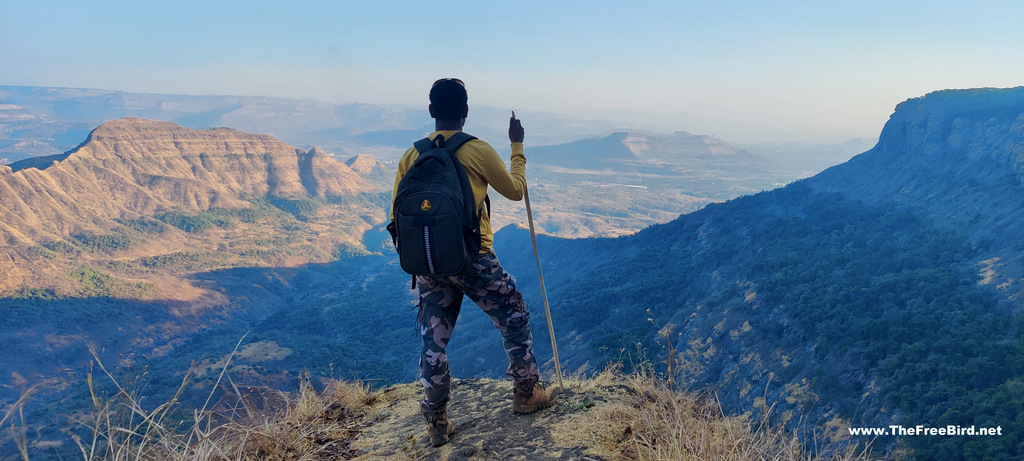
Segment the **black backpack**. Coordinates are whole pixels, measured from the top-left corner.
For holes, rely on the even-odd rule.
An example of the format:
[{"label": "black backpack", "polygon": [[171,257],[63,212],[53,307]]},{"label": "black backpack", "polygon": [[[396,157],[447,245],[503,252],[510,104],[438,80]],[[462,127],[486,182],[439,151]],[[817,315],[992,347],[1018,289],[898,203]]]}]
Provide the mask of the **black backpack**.
[{"label": "black backpack", "polygon": [[393,206],[393,220],[388,227],[394,241],[402,269],[413,275],[448,276],[464,272],[479,252],[481,245],[480,221],[472,188],[464,169],[454,152],[464,143],[477,138],[459,131],[446,140],[441,134],[432,141],[427,137],[413,144],[420,154],[398,185]]}]

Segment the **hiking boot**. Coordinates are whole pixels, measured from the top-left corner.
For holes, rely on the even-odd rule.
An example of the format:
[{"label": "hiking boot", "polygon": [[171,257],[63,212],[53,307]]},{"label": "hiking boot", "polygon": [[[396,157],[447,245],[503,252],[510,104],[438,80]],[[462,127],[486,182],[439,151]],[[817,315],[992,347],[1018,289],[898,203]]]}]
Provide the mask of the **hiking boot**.
[{"label": "hiking boot", "polygon": [[517,413],[528,414],[549,407],[554,404],[557,396],[562,390],[557,388],[553,389],[546,389],[538,383],[533,386],[532,392],[528,393],[521,391],[517,386],[514,390],[513,407],[513,411]]},{"label": "hiking boot", "polygon": [[454,434],[454,426],[448,419],[446,411],[425,415],[427,419],[430,442],[433,447],[439,447],[448,443],[449,439]]}]

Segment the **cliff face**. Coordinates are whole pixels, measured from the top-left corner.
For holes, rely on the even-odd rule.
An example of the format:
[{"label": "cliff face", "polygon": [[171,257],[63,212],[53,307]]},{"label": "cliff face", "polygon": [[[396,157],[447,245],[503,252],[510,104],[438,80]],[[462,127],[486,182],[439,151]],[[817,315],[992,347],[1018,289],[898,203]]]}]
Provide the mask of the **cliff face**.
[{"label": "cliff face", "polygon": [[0,244],[29,243],[40,240],[111,227],[114,219],[130,219],[178,208],[190,211],[248,206],[247,199],[264,197],[290,199],[310,196],[328,198],[370,191],[373,187],[345,164],[335,161],[317,148],[304,153],[269,136],[245,133],[226,128],[196,131],[171,123],[125,118],[103,124],[92,132],[84,143],[67,154],[48,158],[49,164],[43,166],[37,159],[11,164],[12,171],[0,171]]},{"label": "cliff face", "polygon": [[878,144],[872,149],[852,159],[848,163],[831,168],[807,182],[817,189],[840,192],[848,196],[872,202],[891,202],[918,205],[938,214],[946,213],[962,199],[980,191],[994,192],[983,187],[997,185],[1008,189],[998,195],[1020,195],[1018,190],[1024,186],[1024,87],[1009,89],[951,90],[932,93],[920,98],[911,99],[899,105],[883,129]]},{"label": "cliff face", "polygon": [[829,169],[805,182],[816,190],[839,193],[850,198],[874,204],[894,204],[912,208],[925,214],[939,225],[965,234],[985,255],[981,260],[992,261],[1004,290],[1024,293],[1021,280],[1024,275],[1024,250],[1019,237],[1024,231],[1024,87],[1008,89],[947,90],[912,99],[899,104],[885,126],[875,147],[844,164]]}]

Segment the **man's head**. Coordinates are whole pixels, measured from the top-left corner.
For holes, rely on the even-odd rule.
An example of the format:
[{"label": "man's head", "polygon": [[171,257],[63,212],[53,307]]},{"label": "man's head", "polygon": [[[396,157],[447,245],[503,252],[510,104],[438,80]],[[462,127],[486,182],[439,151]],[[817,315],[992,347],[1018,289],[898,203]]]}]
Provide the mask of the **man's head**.
[{"label": "man's head", "polygon": [[437,80],[433,85],[429,94],[430,103],[429,110],[432,118],[438,121],[449,122],[462,122],[468,115],[468,96],[462,80],[451,78]]}]

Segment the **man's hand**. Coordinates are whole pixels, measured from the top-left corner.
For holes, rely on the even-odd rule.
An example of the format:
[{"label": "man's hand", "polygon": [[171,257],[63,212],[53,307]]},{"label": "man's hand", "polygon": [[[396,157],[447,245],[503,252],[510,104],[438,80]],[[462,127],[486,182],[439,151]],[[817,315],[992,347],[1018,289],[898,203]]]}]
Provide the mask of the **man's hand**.
[{"label": "man's hand", "polygon": [[512,111],[512,115],[510,119],[509,128],[509,138],[512,143],[521,143],[524,141],[525,133],[520,120],[516,118],[514,111]]}]

